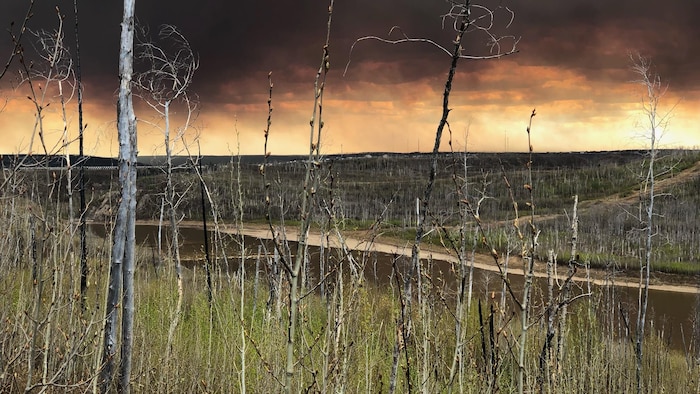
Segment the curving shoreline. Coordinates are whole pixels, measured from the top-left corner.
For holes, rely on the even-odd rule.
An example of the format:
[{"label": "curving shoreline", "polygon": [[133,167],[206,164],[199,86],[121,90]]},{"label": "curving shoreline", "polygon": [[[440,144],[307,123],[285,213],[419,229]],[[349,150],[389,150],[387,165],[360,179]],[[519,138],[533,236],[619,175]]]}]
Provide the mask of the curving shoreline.
[{"label": "curving shoreline", "polygon": [[[370,244],[357,236],[349,235],[344,237],[345,242],[350,250],[359,251],[369,250],[388,254],[397,254],[407,256],[411,255],[411,242],[403,243],[396,239],[380,237]],[[650,283],[649,290],[689,294],[700,294],[700,286],[696,285],[661,283]],[[245,223],[240,233],[244,235],[262,239],[271,239],[272,235],[267,225]],[[455,263],[458,262],[457,257],[451,254],[426,246],[422,251],[422,259],[431,255],[431,259]],[[481,270],[499,273],[498,267],[493,263],[493,259],[488,255],[476,253],[474,267]],[[590,269],[591,284],[601,286],[612,284],[605,272],[599,269]],[[621,276],[615,279],[613,285],[630,288],[639,288],[639,283],[631,276]],[[297,239],[297,228],[290,226],[285,229],[287,237],[293,242]],[[202,228],[201,222],[191,221],[182,221],[179,226],[187,228]],[[223,233],[232,234],[238,233],[237,228],[225,225],[220,228]],[[522,270],[513,268],[519,265],[511,264],[509,275],[523,276]],[[546,274],[537,263],[534,277],[546,278]],[[307,243],[312,246],[320,246],[319,237],[310,236]],[[158,221],[147,221],[139,220],[136,225],[158,225]],[[573,279],[579,282],[585,282],[586,278],[579,272]],[[340,245],[339,241],[334,235],[331,239],[333,243],[332,248]],[[565,279],[565,275],[558,274],[558,278]],[[316,235],[321,235],[317,232],[312,233]]]}]

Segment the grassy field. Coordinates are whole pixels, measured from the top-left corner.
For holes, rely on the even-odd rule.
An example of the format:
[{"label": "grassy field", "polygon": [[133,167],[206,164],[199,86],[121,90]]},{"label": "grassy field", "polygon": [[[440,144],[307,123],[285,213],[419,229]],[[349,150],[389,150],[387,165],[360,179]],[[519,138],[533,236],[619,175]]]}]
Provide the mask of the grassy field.
[{"label": "grassy field", "polygon": [[[278,311],[274,305],[268,305],[269,287],[265,280],[244,279],[242,288],[238,273],[217,277],[214,301],[208,302],[203,272],[188,272],[182,316],[170,354],[166,360],[168,328],[177,295],[174,276],[170,270],[157,277],[147,267],[137,272],[137,306],[133,386],[135,392],[193,393],[198,392],[242,392],[244,387],[251,392],[277,392],[282,390],[287,304],[283,298]],[[377,288],[367,283],[347,283],[342,286],[329,286],[327,294],[313,293],[304,299],[299,318],[303,328],[298,332],[297,371],[293,380],[294,392],[329,392],[339,390],[354,392],[387,392],[397,333],[396,324],[400,312],[397,288]],[[421,295],[431,308],[414,310],[414,337],[407,343],[410,359],[400,359],[396,390],[407,393],[409,386],[415,391],[440,392],[514,392],[518,367],[512,357],[514,342],[520,328],[510,317],[512,311],[491,298],[477,301],[465,311],[460,360],[452,375],[451,367],[456,345],[454,304],[441,302],[442,290],[436,280],[421,288]],[[563,340],[565,350],[556,369],[550,368],[543,377],[540,356],[545,335],[541,324],[534,324],[526,350],[527,391],[538,391],[547,377],[556,392],[634,392],[634,352],[630,340],[607,319],[603,299],[596,296],[576,304]],[[38,376],[46,375],[47,386],[37,386],[34,391],[47,388],[49,392],[82,392],[90,390],[95,381],[99,361],[101,295],[91,292],[89,308],[81,314],[71,308],[67,291],[56,304],[49,304],[50,292],[45,291],[38,338],[52,347],[39,346],[32,355],[38,362]],[[26,385],[29,335],[33,302],[28,290],[34,288],[31,272],[22,269],[2,278],[0,309],[3,319],[1,392],[21,392]],[[693,393],[698,391],[700,367],[683,352],[669,349],[653,330],[648,336],[644,361],[646,385],[651,392]],[[103,282],[91,290],[103,288]]]}]

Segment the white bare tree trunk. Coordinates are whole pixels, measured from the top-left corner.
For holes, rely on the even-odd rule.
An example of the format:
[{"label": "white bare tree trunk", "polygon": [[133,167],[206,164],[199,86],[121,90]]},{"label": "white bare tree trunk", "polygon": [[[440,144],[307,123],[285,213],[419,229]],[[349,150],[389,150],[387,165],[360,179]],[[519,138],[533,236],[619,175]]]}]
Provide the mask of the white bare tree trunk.
[{"label": "white bare tree trunk", "polygon": [[166,154],[166,190],[165,203],[169,212],[169,218],[171,234],[171,256],[174,260],[177,280],[177,297],[176,306],[169,329],[166,353],[166,364],[169,360],[172,352],[172,348],[175,332],[179,323],[182,309],[183,291],[182,273],[179,238],[178,220],[176,210],[176,196],[173,184],[172,148],[170,135],[169,116],[170,101],[166,100],[164,104],[164,113],[165,127],[164,134]]},{"label": "white bare tree trunk", "polygon": [[646,96],[643,100],[642,105],[643,112],[647,119],[647,137],[649,141],[649,152],[648,172],[641,188],[647,199],[645,210],[646,217],[642,217],[640,204],[640,221],[645,225],[645,256],[640,265],[640,270],[638,304],[638,316],[635,343],[637,392],[640,393],[644,391],[642,372],[643,352],[643,347],[648,299],[650,268],[652,261],[652,242],[654,233],[653,226],[655,194],[655,165],[659,135],[667,124],[669,114],[662,115],[658,114],[658,104],[665,91],[665,87],[661,83],[660,77],[652,72],[651,61],[638,55],[631,59],[633,63],[632,70],[641,78],[637,81],[646,89]]},{"label": "white bare tree trunk", "polygon": [[115,225],[106,311],[101,377],[101,392],[107,392],[112,384],[117,345],[117,328],[118,306],[122,304],[122,330],[119,387],[121,392],[129,392],[129,384],[131,368],[131,352],[133,341],[133,324],[134,302],[133,286],[135,233],[136,150],[136,123],[131,92],[133,67],[134,20],[135,0],[125,0],[120,43],[119,68],[120,83],[118,105],[119,175],[121,194]]}]

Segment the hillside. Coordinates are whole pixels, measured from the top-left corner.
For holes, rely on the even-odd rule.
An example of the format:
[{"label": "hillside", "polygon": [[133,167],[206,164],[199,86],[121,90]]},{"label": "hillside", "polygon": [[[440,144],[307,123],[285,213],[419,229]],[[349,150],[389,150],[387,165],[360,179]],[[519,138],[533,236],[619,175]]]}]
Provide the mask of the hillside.
[{"label": "hillside", "polygon": [[[569,221],[574,195],[579,196],[579,249],[582,257],[594,265],[622,270],[636,269],[642,250],[639,240],[639,189],[646,166],[645,151],[612,151],[602,152],[535,153],[532,158],[536,225],[541,231],[541,254],[552,248],[563,262],[568,259]],[[384,234],[410,238],[416,219],[416,199],[423,195],[432,155],[417,153],[401,154],[383,152],[326,156],[318,170],[324,179],[317,195],[322,207],[333,205],[342,228],[349,231],[367,229],[380,219]],[[471,227],[470,219],[460,215],[459,200],[466,198],[474,203],[483,196],[479,214],[495,243],[500,247],[507,245],[514,213],[504,178],[511,184],[514,197],[524,216],[527,153],[442,153],[439,158],[436,182],[430,211],[433,224],[449,229],[458,228],[462,222]],[[700,151],[661,150],[657,168],[657,233],[654,251],[657,270],[680,273],[700,273],[700,195]],[[245,156],[240,158],[240,186],[237,182],[238,157],[203,157],[204,178],[213,197],[217,214],[225,221],[232,221],[237,214],[239,186],[244,222],[261,222],[265,216],[264,191],[259,169],[264,156]],[[305,163],[301,156],[273,156],[268,159],[267,172],[271,185],[272,215],[276,221],[283,215],[288,224],[298,219],[299,199]],[[140,220],[152,220],[158,217],[166,178],[157,166],[163,158],[143,157],[138,160],[146,167],[138,173],[138,215]],[[110,205],[116,201],[116,170],[96,170],[88,166],[86,185],[93,201],[89,208],[89,219],[109,220]],[[190,165],[183,165],[175,172],[176,189],[186,191],[178,207],[185,220],[201,220],[201,204],[198,183]],[[315,213],[319,227],[327,220],[324,211]],[[112,159],[86,161],[91,165],[103,165]],[[25,173],[27,183],[41,175]],[[440,237],[428,237],[426,241],[440,243]],[[42,161],[33,156],[32,169]],[[175,163],[186,164],[187,158],[179,158]],[[54,182],[63,182],[60,176]]]}]

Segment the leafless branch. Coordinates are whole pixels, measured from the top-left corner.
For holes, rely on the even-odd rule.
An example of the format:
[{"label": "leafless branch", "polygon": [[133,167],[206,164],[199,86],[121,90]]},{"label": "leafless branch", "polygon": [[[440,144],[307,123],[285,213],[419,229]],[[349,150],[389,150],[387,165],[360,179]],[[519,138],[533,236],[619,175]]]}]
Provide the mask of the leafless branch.
[{"label": "leafless branch", "polygon": [[[495,59],[516,53],[520,38],[513,35],[499,35],[495,33],[496,13],[503,10],[508,16],[508,21],[504,28],[509,28],[512,24],[515,16],[513,11],[508,7],[500,5],[494,8],[490,8],[481,4],[460,3],[450,0],[450,10],[441,16],[442,27],[444,30],[449,21],[454,32],[459,33],[461,24],[467,25],[465,33],[480,33],[486,35],[486,41],[485,45],[488,49],[487,53],[478,55],[465,53],[460,44],[459,59],[478,60]],[[426,43],[452,57],[454,53],[445,46],[430,38],[416,37],[410,37],[398,26],[393,26],[388,33],[388,38],[371,35],[358,38],[351,46],[348,61],[345,67],[343,75],[346,75],[352,59],[352,55],[356,45],[361,42],[370,40],[393,45],[407,43]],[[400,34],[399,38],[389,38],[394,33]]]},{"label": "leafless branch", "polygon": [[148,38],[149,30],[141,26],[139,30],[139,41],[136,47],[136,60],[144,69],[135,77],[135,85],[141,90],[148,93],[144,99],[148,100],[150,106],[156,106],[160,103],[182,99],[195,104],[193,98],[188,95],[188,89],[192,83],[195,71],[199,68],[199,60],[196,54],[192,51],[190,43],[175,26],[165,24],[160,27],[157,43]]},{"label": "leafless branch", "polygon": [[15,57],[20,55],[23,51],[21,44],[22,37],[27,30],[26,25],[33,15],[34,0],[30,0],[28,8],[24,18],[20,27],[18,33],[13,33],[12,28],[15,22],[12,22],[8,31],[11,37],[11,39],[14,45],[12,52],[11,52],[5,65],[0,72],[0,81],[9,69]]}]

